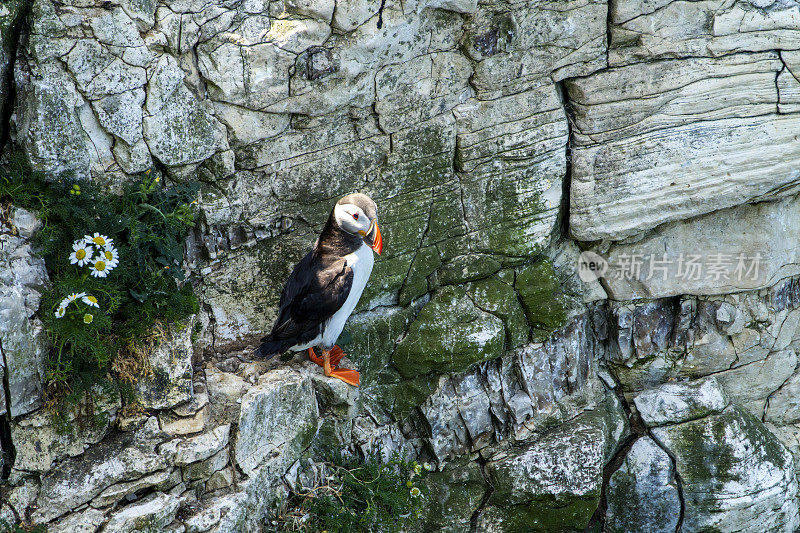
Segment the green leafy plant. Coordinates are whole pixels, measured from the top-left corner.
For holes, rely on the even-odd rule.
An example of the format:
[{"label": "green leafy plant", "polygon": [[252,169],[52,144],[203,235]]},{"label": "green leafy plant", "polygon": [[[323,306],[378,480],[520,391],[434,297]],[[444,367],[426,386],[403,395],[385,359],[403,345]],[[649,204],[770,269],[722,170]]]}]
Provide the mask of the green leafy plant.
[{"label": "green leafy plant", "polygon": [[161,331],[161,325],[181,320],[198,311],[197,301],[181,267],[184,241],[194,222],[192,206],[200,185],[193,183],[164,187],[160,177],[148,171],[137,181],[125,184],[117,194],[102,190],[90,182],[75,182],[66,178],[47,179],[16,161],[0,170],[0,205],[14,205],[35,211],[43,225],[34,238],[34,249],[44,258],[52,285],[42,296],[39,313],[52,346],[47,377],[50,400],[68,397],[78,400],[95,386],[114,388],[132,379],[112,370],[131,367],[120,362],[126,358],[141,359],[137,346],[143,342],[152,346],[153,331]]},{"label": "green leafy plant", "polygon": [[430,467],[407,461],[395,455],[388,462],[384,462],[378,453],[364,460],[357,458],[344,458],[338,453],[324,463],[330,473],[323,484],[315,487],[304,487],[291,495],[277,518],[277,531],[327,531],[331,533],[380,531],[387,532],[404,530],[421,514],[426,496],[421,483]]}]

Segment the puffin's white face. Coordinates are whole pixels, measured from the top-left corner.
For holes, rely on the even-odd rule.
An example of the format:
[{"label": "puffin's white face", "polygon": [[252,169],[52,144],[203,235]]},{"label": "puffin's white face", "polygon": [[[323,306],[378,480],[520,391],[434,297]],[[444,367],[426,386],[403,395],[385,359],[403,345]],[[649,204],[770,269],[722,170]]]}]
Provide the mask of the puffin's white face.
[{"label": "puffin's white face", "polygon": [[334,215],[338,226],[346,232],[364,237],[371,229],[372,222],[359,206],[352,204],[337,204],[334,209]]}]

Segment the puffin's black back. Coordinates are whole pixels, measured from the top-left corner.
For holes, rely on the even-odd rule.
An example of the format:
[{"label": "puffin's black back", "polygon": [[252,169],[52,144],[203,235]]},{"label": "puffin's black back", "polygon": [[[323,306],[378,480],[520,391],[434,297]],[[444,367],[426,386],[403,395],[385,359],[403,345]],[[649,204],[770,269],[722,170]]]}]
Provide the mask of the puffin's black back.
[{"label": "puffin's black back", "polygon": [[271,333],[261,339],[262,344],[255,351],[255,356],[269,358],[294,346],[308,343],[321,333],[324,324],[345,302],[349,294],[353,278],[353,271],[346,263],[345,256],[356,251],[361,245],[362,240],[339,229],[332,212],[314,247],[295,267],[285,285],[279,302],[279,314]]}]

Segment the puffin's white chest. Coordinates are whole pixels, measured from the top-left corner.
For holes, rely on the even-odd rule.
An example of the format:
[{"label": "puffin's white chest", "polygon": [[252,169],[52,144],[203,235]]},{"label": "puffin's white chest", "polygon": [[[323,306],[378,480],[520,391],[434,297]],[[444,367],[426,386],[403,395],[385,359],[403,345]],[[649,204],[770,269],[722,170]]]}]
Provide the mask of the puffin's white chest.
[{"label": "puffin's white chest", "polygon": [[353,282],[346,301],[342,306],[324,325],[322,336],[322,343],[324,347],[332,347],[336,342],[344,327],[346,321],[353,311],[357,304],[370,277],[374,263],[373,250],[363,243],[360,248],[355,252],[346,256],[347,265],[353,270]]}]

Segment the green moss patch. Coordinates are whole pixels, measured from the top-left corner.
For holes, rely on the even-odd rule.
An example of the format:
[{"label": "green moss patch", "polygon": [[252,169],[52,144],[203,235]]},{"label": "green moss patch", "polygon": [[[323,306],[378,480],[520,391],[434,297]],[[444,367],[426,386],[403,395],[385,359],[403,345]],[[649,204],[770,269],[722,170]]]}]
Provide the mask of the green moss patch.
[{"label": "green moss patch", "polygon": [[564,296],[552,265],[549,261],[544,259],[518,268],[514,286],[518,294],[529,323],[537,340],[543,340],[566,323],[566,310]]},{"label": "green moss patch", "polygon": [[503,280],[506,276],[497,275],[486,279],[470,283],[469,294],[477,307],[502,319],[505,325],[507,334],[507,348],[519,347],[527,342],[529,337],[529,327],[527,323],[525,314],[513,286]]},{"label": "green moss patch", "polygon": [[448,286],[439,290],[422,309],[410,327],[404,339],[398,344],[393,357],[394,365],[405,378],[436,372],[442,373],[463,371],[473,364],[497,357],[502,354],[505,343],[505,330],[502,320],[477,308],[467,294],[464,287]]},{"label": "green moss patch", "polygon": [[438,277],[439,281],[442,285],[462,283],[484,278],[500,270],[501,264],[491,256],[483,254],[475,254],[458,256],[445,265],[439,270]]}]

